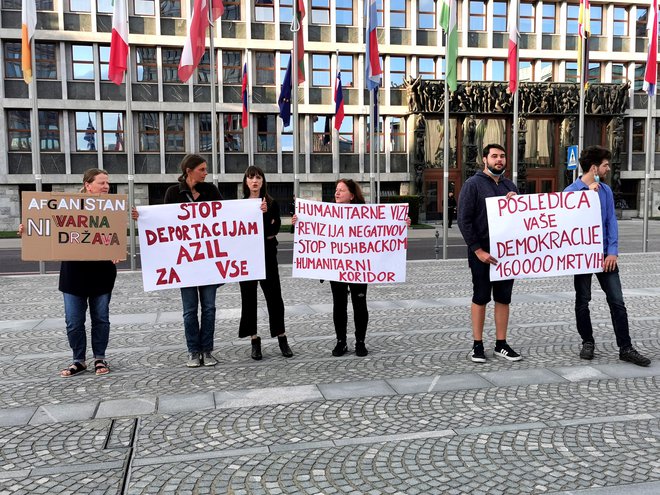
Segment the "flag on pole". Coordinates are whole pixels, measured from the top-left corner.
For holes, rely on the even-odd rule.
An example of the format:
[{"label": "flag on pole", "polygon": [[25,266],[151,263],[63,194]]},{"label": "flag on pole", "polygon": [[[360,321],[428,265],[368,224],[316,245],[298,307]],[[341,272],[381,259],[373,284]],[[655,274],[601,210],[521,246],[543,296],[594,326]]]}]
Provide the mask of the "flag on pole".
[{"label": "flag on pole", "polygon": [[208,11],[209,7],[208,0],[194,0],[193,10],[188,25],[188,36],[185,42],[182,53],[178,70],[179,79],[183,82],[188,81],[199,62],[205,51],[206,31],[209,25]]},{"label": "flag on pole", "polygon": [[590,4],[589,0],[580,0],[580,4],[578,18],[578,55],[577,53],[578,70],[580,78],[580,83],[584,85],[588,84],[589,62],[589,43],[588,39],[590,35]]},{"label": "flag on pole", "polygon": [[302,22],[306,14],[304,0],[298,0],[298,8],[297,12],[299,29],[297,39],[297,50],[298,72],[298,84],[302,84],[305,80],[304,47],[304,37],[302,27]]},{"label": "flag on pole", "polygon": [[340,71],[337,72],[335,90],[334,95],[335,109],[334,128],[339,131],[343,121],[344,117],[344,101],[342,88],[341,75]]},{"label": "flag on pole", "polygon": [[242,81],[242,117],[241,124],[243,129],[247,128],[248,124],[249,117],[248,110],[248,84],[247,63],[244,63]]},{"label": "flag on pole", "polygon": [[22,0],[22,64],[23,78],[26,84],[32,83],[33,72],[32,69],[32,62],[31,41],[34,35],[37,20],[35,0]]},{"label": "flag on pole", "polygon": [[372,90],[379,88],[380,85],[382,72],[380,64],[380,59],[378,46],[377,29],[377,11],[376,0],[369,0],[366,6],[368,10],[367,16],[368,22],[366,33],[366,56],[365,60],[366,76],[366,85],[367,89]]},{"label": "flag on pole", "polygon": [[648,49],[643,88],[647,92],[649,96],[655,95],[657,80],[657,54],[658,48],[657,44],[658,32],[658,0],[651,0],[651,4],[648,19]]},{"label": "flag on pole", "polygon": [[518,84],[518,39],[519,35],[518,28],[518,0],[511,0],[509,8],[509,32],[508,53],[509,75],[509,88],[512,94],[516,92]]},{"label": "flag on pole", "polygon": [[216,20],[223,15],[224,11],[224,5],[223,0],[212,0],[212,18],[214,22]]},{"label": "flag on pole", "polygon": [[280,95],[278,99],[278,103],[280,111],[279,114],[282,120],[284,128],[290,126],[291,108],[292,86],[292,63],[291,61],[292,57],[290,57],[284,79],[281,88]]},{"label": "flag on pole", "polygon": [[124,75],[127,70],[127,59],[129,47],[128,42],[128,21],[125,0],[114,0],[111,43],[110,52],[108,77],[113,82],[118,85],[122,83]]},{"label": "flag on pole", "polygon": [[457,12],[456,14],[457,5],[456,0],[443,0],[441,9],[440,24],[446,35],[445,58],[445,76],[450,90],[454,92],[457,88],[457,60],[458,44],[457,21]]},{"label": "flag on pole", "polygon": [[95,140],[96,130],[91,119],[91,116],[88,112],[88,125],[83,138],[87,143],[87,151],[96,151],[96,147]]}]

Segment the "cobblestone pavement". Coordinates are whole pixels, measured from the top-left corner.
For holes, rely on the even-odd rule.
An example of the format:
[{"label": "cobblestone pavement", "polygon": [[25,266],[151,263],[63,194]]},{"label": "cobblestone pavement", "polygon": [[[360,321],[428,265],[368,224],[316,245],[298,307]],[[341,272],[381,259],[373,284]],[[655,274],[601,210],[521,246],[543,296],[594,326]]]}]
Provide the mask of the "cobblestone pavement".
[{"label": "cobblestone pavement", "polygon": [[659,494],[660,490],[660,265],[655,254],[621,256],[621,272],[634,343],[654,363],[647,369],[619,361],[604,294],[595,288],[592,309],[597,343],[595,359],[589,363],[578,358],[579,340],[574,323],[571,278],[516,281],[508,340],[525,358],[515,364],[492,356],[494,337],[491,307],[488,312],[486,342],[490,355],[486,364],[474,364],[468,359],[471,337],[469,316],[470,282],[465,260],[410,262],[406,284],[369,286],[368,357],[331,357],[334,342],[329,284],[290,278],[290,267],[281,267],[287,315],[287,331],[295,357],[285,360],[269,334],[263,299],[258,310],[264,360],[251,361],[249,342],[236,338],[241,300],[236,284],[219,289],[215,354],[221,363],[214,368],[187,369],[179,291],[143,292],[140,273],[120,273],[111,305],[111,341],[107,355],[113,372],[101,378],[89,373],[63,380],[57,374],[70,357],[64,329],[62,300],[55,275],[1,277],[0,313],[0,493],[72,493],[363,494]]}]

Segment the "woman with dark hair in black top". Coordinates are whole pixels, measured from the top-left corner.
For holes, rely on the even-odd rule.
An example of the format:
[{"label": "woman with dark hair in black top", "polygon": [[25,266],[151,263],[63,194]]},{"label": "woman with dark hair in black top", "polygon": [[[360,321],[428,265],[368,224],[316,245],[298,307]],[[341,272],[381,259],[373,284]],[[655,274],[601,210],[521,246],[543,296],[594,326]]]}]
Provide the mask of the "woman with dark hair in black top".
[{"label": "woman with dark hair in black top", "polygon": [[252,350],[251,355],[254,360],[262,360],[261,345],[261,340],[257,333],[257,285],[260,284],[267,304],[271,337],[277,337],[280,349],[284,357],[292,357],[293,353],[289,347],[285,333],[284,312],[284,304],[282,299],[277,257],[277,248],[278,242],[276,236],[279,232],[281,224],[280,211],[277,202],[268,194],[265,174],[259,167],[251,166],[245,172],[243,182],[243,199],[254,198],[262,198],[262,204],[264,231],[265,262],[266,278],[259,281],[253,280],[240,282],[242,305],[239,333],[240,338],[251,336]]},{"label": "woman with dark hair in black top", "polygon": [[[188,351],[187,367],[215,366],[217,361],[213,354],[216,308],[215,303],[218,284],[181,288],[185,337]],[[206,183],[205,179],[208,173],[206,159],[196,154],[187,154],[182,160],[180,165],[182,173],[178,179],[178,183],[169,187],[166,191],[164,198],[164,204],[187,203],[209,201],[220,201],[222,197],[217,187],[213,184]],[[137,209],[133,208],[132,215],[134,221],[138,219]],[[198,313],[201,304],[201,320]]]}]

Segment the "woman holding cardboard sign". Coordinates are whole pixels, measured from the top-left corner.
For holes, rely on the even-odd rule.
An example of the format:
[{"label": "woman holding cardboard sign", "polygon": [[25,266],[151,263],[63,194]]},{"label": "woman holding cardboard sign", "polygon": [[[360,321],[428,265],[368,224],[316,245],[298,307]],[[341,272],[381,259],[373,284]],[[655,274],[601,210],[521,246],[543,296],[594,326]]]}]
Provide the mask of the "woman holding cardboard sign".
[{"label": "woman holding cardboard sign", "polygon": [[259,281],[253,280],[240,282],[242,304],[241,317],[239,327],[239,338],[250,337],[252,346],[251,357],[256,360],[262,360],[261,341],[257,334],[257,317],[256,313],[257,299],[257,287],[260,283],[267,305],[271,338],[277,337],[279,346],[283,356],[288,358],[293,356],[285,335],[284,312],[284,304],[282,299],[277,257],[277,248],[278,242],[276,236],[280,231],[281,222],[279,206],[268,193],[266,179],[263,170],[255,166],[249,166],[244,175],[243,184],[244,199],[253,198],[262,198],[262,203],[266,278]]},{"label": "woman holding cardboard sign", "polygon": [[[63,293],[67,338],[73,353],[72,363],[60,372],[60,377],[70,377],[87,370],[86,357],[87,342],[85,324],[87,309],[89,305],[91,321],[91,337],[94,360],[94,370],[96,375],[104,375],[111,372],[105,357],[109,339],[110,324],[109,319],[109,305],[117,274],[116,263],[120,260],[106,261],[62,261],[60,269],[59,290]],[[110,186],[108,172],[98,169],[89,169],[84,174],[81,192],[91,194],[108,194]],[[22,235],[24,225],[20,224],[18,234]]]}]

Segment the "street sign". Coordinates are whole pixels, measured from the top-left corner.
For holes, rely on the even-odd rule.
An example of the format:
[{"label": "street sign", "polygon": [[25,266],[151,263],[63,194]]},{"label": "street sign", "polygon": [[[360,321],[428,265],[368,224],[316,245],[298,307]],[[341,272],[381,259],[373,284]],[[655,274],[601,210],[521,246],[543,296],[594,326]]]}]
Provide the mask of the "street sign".
[{"label": "street sign", "polygon": [[578,145],[574,145],[567,148],[567,170],[576,170],[578,163]]}]

